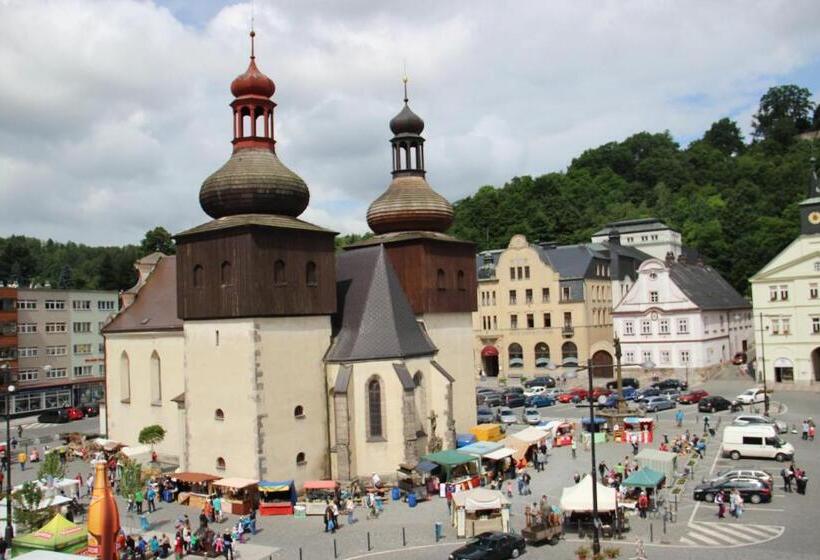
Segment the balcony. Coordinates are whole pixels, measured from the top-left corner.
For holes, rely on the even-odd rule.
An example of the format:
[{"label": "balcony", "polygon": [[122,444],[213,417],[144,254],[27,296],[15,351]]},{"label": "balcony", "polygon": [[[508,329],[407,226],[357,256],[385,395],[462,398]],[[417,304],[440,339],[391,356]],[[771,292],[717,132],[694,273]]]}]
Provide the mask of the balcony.
[{"label": "balcony", "polygon": [[574,335],[574,327],[571,325],[564,325],[562,328],[562,336],[565,338],[572,338]]}]

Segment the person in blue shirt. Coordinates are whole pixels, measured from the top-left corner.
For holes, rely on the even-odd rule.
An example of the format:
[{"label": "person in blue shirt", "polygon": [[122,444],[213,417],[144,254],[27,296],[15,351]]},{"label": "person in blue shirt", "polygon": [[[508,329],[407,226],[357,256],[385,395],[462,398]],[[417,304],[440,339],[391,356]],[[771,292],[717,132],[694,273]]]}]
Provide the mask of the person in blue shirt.
[{"label": "person in blue shirt", "polygon": [[159,541],[156,535],[154,535],[151,539],[149,544],[151,552],[155,558],[159,556],[159,552],[160,546]]},{"label": "person in blue shirt", "polygon": [[149,484],[147,487],[145,496],[148,503],[148,512],[150,513],[156,511],[156,507],[155,502],[157,494],[153,487]]},{"label": "person in blue shirt", "polygon": [[677,427],[681,427],[684,418],[684,414],[682,410],[678,410],[675,415],[675,419],[676,421]]}]

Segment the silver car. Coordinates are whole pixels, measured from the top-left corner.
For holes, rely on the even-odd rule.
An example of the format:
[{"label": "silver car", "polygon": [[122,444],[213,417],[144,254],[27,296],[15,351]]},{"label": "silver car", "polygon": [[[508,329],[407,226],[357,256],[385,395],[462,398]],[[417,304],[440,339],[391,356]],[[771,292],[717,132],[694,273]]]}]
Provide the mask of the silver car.
[{"label": "silver car", "polygon": [[668,409],[676,408],[676,402],[664,396],[655,396],[653,397],[649,397],[644,401],[643,406],[644,409],[649,412],[655,412]]},{"label": "silver car", "polygon": [[523,416],[526,423],[530,425],[535,425],[539,424],[542,420],[541,414],[538,409],[533,407],[524,408],[524,412]]},{"label": "silver car", "polygon": [[748,425],[753,424],[774,425],[779,433],[788,433],[788,427],[786,423],[767,416],[761,415],[744,414],[736,416],[733,420],[733,425]]}]

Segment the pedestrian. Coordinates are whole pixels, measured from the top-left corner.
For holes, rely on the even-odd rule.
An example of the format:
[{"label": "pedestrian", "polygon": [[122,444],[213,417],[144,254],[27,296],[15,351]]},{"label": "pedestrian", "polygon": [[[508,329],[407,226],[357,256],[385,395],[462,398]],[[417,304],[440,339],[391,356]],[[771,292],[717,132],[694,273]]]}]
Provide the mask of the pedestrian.
[{"label": "pedestrian", "polygon": [[234,560],[233,547],[233,538],[230,532],[226,530],[223,535],[223,539],[224,555],[227,560]]},{"label": "pedestrian", "polygon": [[453,497],[452,486],[449,484],[445,484],[445,496],[449,513],[452,513]]},{"label": "pedestrian", "polygon": [[708,416],[704,416],[703,431],[704,435],[708,434],[710,425],[709,418]]},{"label": "pedestrian", "polygon": [[645,491],[642,491],[638,499],[637,504],[638,509],[640,513],[640,518],[647,518],[647,511],[649,504],[648,496]]},{"label": "pedestrian", "polygon": [[[352,498],[353,497],[348,497],[345,504],[345,511],[347,515],[347,521],[348,525],[352,525],[357,521],[354,515],[355,509],[355,503]],[[450,507],[448,504],[448,511]]]},{"label": "pedestrian", "polygon": [[681,427],[684,419],[684,415],[683,411],[679,409],[676,413],[675,415],[675,419],[677,427]]},{"label": "pedestrian", "polygon": [[1,535],[0,537],[0,558],[5,559],[6,555],[6,553],[9,547],[7,542]]},{"label": "pedestrian", "polygon": [[735,512],[734,514],[737,519],[741,518],[743,511],[744,500],[742,496],[736,488],[735,490],[736,494],[735,505]]},{"label": "pedestrian", "polygon": [[222,504],[221,499],[219,495],[214,497],[213,502],[214,517],[217,522],[221,523],[223,519],[222,514]]},{"label": "pedestrian", "polygon": [[780,473],[784,483],[784,492],[792,492],[792,488],[791,483],[793,474],[790,466],[782,468]]},{"label": "pedestrian", "polygon": [[22,425],[18,425],[17,428],[17,433],[18,439],[22,439],[23,431],[23,427]]},{"label": "pedestrian", "polygon": [[508,498],[511,499],[513,496],[513,487],[512,480],[508,480],[506,486],[506,493]]},{"label": "pedestrian", "polygon": [[[213,544],[213,549],[216,555],[222,555],[224,551],[224,541],[222,535],[217,535],[217,536]],[[180,553],[177,557],[177,560],[181,560],[181,546],[180,548]],[[176,546],[175,551],[176,553]]]},{"label": "pedestrian", "polygon": [[148,506],[148,512],[150,513],[156,511],[155,498],[156,500],[156,492],[153,487],[149,484],[146,490],[145,496],[147,500]]},{"label": "pedestrian", "polygon": [[815,437],[816,425],[815,427],[814,423],[810,423],[809,425],[808,432],[808,438],[810,441],[814,441]]},{"label": "pedestrian", "polygon": [[522,475],[523,483],[523,495],[531,495],[532,493],[530,487],[531,477],[529,473],[525,470]]},{"label": "pedestrian", "polygon": [[725,512],[726,506],[724,493],[720,490],[715,497],[715,502],[718,506],[718,510],[717,515],[719,519],[725,518]]},{"label": "pedestrian", "polygon": [[330,505],[329,501],[326,501],[326,506],[324,514],[324,521],[325,527],[324,532],[326,533],[328,532],[335,533],[335,528],[333,524],[332,517],[332,509]]},{"label": "pedestrian", "polygon": [[601,479],[603,479],[608,469],[606,463],[603,461],[601,461],[598,466],[598,468],[599,474]]},{"label": "pedestrian", "polygon": [[93,473],[89,473],[89,474],[86,480],[87,495],[91,495],[92,494],[94,477]]},{"label": "pedestrian", "polygon": [[137,513],[140,514],[142,513],[142,508],[144,499],[144,495],[141,489],[137,489],[135,493],[134,498]]},{"label": "pedestrian", "polygon": [[575,438],[573,437],[571,444],[571,451],[572,459],[576,459],[577,453],[577,444]]},{"label": "pedestrian", "polygon": [[524,483],[523,470],[519,470],[519,472],[517,476],[517,485],[518,495],[523,495]]},{"label": "pedestrian", "polygon": [[580,474],[576,471],[573,476],[573,477],[575,484],[581,483],[580,482],[581,478]]},{"label": "pedestrian", "polygon": [[159,557],[160,543],[155,533],[151,539],[149,543],[149,548],[152,554],[155,558]]},{"label": "pedestrian", "polygon": [[17,458],[21,468],[21,472],[25,470],[25,466],[27,459],[26,453],[24,452],[20,452]]},{"label": "pedestrian", "polygon": [[[256,525],[257,519],[257,510],[255,507],[251,509],[249,516],[251,533],[255,535],[257,531]],[[349,503],[353,504],[352,498],[348,498]],[[187,515],[186,517],[186,523],[187,521]]]}]

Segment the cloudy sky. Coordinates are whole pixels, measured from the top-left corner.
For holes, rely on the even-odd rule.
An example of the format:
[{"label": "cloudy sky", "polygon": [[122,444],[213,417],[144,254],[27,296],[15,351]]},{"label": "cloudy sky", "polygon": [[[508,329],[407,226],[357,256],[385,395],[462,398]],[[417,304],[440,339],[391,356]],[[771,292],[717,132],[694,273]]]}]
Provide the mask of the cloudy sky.
[{"label": "cloudy sky", "polygon": [[[277,84],[276,134],[280,158],[308,182],[312,201],[303,218],[343,232],[364,232],[366,206],[388,186],[390,165],[388,120],[400,109],[402,66],[407,63],[412,108],[426,120],[428,179],[438,191],[454,201],[485,184],[499,185],[513,176],[562,170],[581,150],[643,130],[669,130],[682,143],[698,137],[710,123],[729,114],[746,129],[761,94],[771,85],[794,82],[820,93],[820,1],[700,2],[626,1],[498,1],[255,0],[258,64]],[[247,67],[251,3],[222,0],[0,0],[0,235],[19,234],[97,244],[137,243],[146,230],[160,224],[174,232],[208,220],[197,203],[201,181],[230,157],[230,81]]]}]

